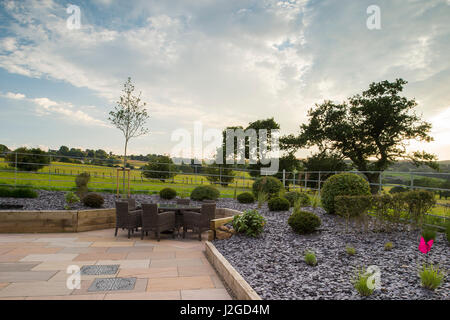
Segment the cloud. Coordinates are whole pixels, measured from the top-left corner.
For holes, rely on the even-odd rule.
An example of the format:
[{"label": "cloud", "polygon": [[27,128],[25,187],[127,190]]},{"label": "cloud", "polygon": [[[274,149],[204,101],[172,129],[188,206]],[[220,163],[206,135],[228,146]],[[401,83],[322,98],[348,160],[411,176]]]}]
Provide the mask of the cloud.
[{"label": "cloud", "polygon": [[[130,75],[147,103],[156,131],[168,131],[180,127],[190,127],[195,120],[203,121],[205,127],[223,128],[228,125],[245,125],[250,121],[274,116],[281,125],[283,133],[294,133],[305,119],[308,108],[325,99],[340,101],[367,88],[370,82],[401,77],[410,81],[404,93],[420,100],[420,110],[428,120],[449,106],[450,96],[447,86],[450,80],[450,42],[449,7],[447,1],[378,1],[381,10],[382,30],[368,30],[366,26],[367,8],[373,1],[328,0],[318,1],[263,1],[241,0],[217,1],[158,1],[136,0],[131,5],[126,1],[103,1],[81,5],[81,30],[66,29],[66,7],[59,2],[26,0],[22,2],[4,2],[3,10],[10,19],[4,27],[9,36],[0,39],[0,67],[12,73],[34,78],[63,81],[80,88],[87,88],[111,103],[118,99],[123,82]],[[65,116],[78,113],[70,104],[40,100],[34,102],[41,111]],[[168,136],[164,138],[158,137],[152,147],[167,152]],[[140,149],[153,138],[141,139]],[[78,119],[90,116],[84,111],[79,111]],[[92,124],[101,124],[93,118],[84,118]]]},{"label": "cloud", "polygon": [[2,97],[15,100],[24,100],[33,103],[36,107],[35,111],[37,115],[42,116],[58,116],[65,119],[66,121],[75,123],[77,124],[93,126],[111,127],[103,121],[95,118],[86,113],[81,110],[77,110],[71,103],[65,102],[57,102],[45,97],[37,98],[27,98],[24,94],[18,93],[14,93],[8,92],[8,93],[0,95]]}]

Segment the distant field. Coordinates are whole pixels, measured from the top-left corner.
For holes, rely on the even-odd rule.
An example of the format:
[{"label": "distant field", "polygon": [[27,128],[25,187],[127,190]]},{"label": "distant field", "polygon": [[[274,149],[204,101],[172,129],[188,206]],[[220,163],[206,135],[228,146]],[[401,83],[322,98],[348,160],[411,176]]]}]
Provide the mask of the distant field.
[{"label": "distant field", "polygon": [[[75,187],[75,179],[78,174],[83,172],[87,172],[91,174],[90,188],[98,190],[116,190],[117,178],[117,172],[116,168],[94,165],[72,164],[57,162],[52,162],[50,166],[45,167],[36,172],[19,172],[15,174],[14,170],[0,159],[0,184],[16,185],[28,185],[36,188],[57,189],[61,189],[68,190]],[[181,192],[189,192],[198,185],[209,185],[210,183],[205,176],[194,174],[177,174],[172,178],[168,179],[164,182],[156,179],[148,179],[141,176],[140,170],[130,170],[130,189],[133,192],[157,192],[163,188],[169,186]],[[218,186],[222,196],[232,196],[236,187],[238,193],[251,188],[253,182],[247,172],[240,172],[236,171],[234,182],[227,187]],[[119,185],[121,191],[123,184],[122,174],[119,175]],[[142,165],[144,162],[138,162]],[[131,161],[137,164],[136,161]]]}]

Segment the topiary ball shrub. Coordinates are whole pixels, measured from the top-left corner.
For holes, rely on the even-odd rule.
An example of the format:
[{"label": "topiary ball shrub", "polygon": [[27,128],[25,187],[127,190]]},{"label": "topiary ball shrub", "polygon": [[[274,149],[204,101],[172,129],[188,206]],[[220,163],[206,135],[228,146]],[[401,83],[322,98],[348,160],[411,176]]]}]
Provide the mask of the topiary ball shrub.
[{"label": "topiary ball shrub", "polygon": [[268,206],[270,211],[288,211],[290,207],[290,204],[288,200],[284,198],[278,197],[277,197],[270,199],[268,202]]},{"label": "topiary ball shrub", "polygon": [[191,199],[196,201],[211,200],[215,200],[219,198],[220,194],[219,190],[211,186],[199,186],[192,190],[190,197]]},{"label": "topiary ball shrub", "polygon": [[288,223],[294,232],[301,234],[308,234],[314,232],[321,225],[321,221],[319,217],[312,212],[299,210],[295,210],[288,219]]},{"label": "topiary ball shrub", "polygon": [[335,196],[346,196],[369,195],[371,194],[369,184],[365,179],[360,176],[353,173],[339,173],[341,174],[336,174],[328,178],[325,182],[322,191],[321,199],[323,207],[328,213],[333,214],[336,212],[335,207]]},{"label": "topiary ball shrub", "polygon": [[408,191],[408,189],[401,186],[395,186],[391,188],[389,192],[391,194],[406,192]]},{"label": "topiary ball shrub", "polygon": [[88,193],[83,197],[82,201],[85,206],[93,208],[100,208],[102,207],[104,203],[104,199],[103,196],[97,193]]},{"label": "topiary ball shrub", "polygon": [[274,197],[278,195],[281,190],[283,186],[280,180],[274,177],[268,176],[264,176],[266,177],[261,177],[256,179],[253,184],[252,186],[252,190],[254,195],[257,196],[259,192],[263,192],[267,194],[269,197]]},{"label": "topiary ball shrub", "polygon": [[239,194],[237,197],[238,202],[241,203],[245,204],[249,203],[253,203],[255,200],[255,198],[252,193],[248,192],[246,192]]},{"label": "topiary ball shrub", "polygon": [[164,188],[160,190],[159,194],[160,198],[170,200],[176,197],[177,193],[176,190],[175,190],[171,188]]},{"label": "topiary ball shrub", "polygon": [[284,198],[286,198],[289,202],[291,207],[292,207],[298,202],[301,207],[311,206],[311,201],[309,197],[306,193],[302,193],[293,191],[294,192],[288,192],[284,194]]}]

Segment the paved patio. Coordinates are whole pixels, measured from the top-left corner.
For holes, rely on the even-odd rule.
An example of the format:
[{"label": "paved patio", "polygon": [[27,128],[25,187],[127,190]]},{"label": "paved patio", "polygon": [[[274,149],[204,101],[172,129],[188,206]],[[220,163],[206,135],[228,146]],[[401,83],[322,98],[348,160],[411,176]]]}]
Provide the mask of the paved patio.
[{"label": "paved patio", "polygon": [[[0,299],[90,299],[94,300],[125,299],[189,299],[197,300],[210,299],[232,299],[204,255],[204,241],[199,242],[193,234],[187,239],[183,240],[166,236],[159,242],[148,237],[143,240],[136,233],[131,239],[127,239],[125,231],[119,231],[118,237],[114,237],[114,229],[76,233],[52,234],[0,234]],[[110,275],[81,275],[81,289],[68,289],[66,283],[68,276],[66,270],[69,265],[76,265],[80,267],[87,265],[120,265],[117,273]],[[97,278],[136,278],[133,290],[121,290],[91,291],[91,285]]]}]

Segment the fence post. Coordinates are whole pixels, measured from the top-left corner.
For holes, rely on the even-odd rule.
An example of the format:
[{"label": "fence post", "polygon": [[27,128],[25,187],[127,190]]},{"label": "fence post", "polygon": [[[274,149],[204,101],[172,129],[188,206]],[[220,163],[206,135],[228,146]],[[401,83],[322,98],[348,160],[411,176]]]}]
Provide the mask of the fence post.
[{"label": "fence post", "polygon": [[282,177],[283,185],[284,189],[286,187],[285,174],[285,172],[286,174],[285,169],[283,169],[283,173]]},{"label": "fence post", "polygon": [[379,177],[379,194],[383,193],[382,192],[382,172],[381,170]]},{"label": "fence post", "polygon": [[15,180],[14,184],[15,182],[15,188],[17,184],[17,151],[15,154]]},{"label": "fence post", "polygon": [[305,172],[305,193],[307,190],[307,186],[308,172]]},{"label": "fence post", "polygon": [[296,187],[295,186],[295,176],[296,172],[293,172],[293,190],[294,192]]},{"label": "fence post", "polygon": [[414,184],[413,176],[411,172],[410,173],[410,190],[413,190]]},{"label": "fence post", "polygon": [[319,179],[318,184],[318,194],[320,197],[321,189],[321,173],[319,170],[318,177],[318,181]]},{"label": "fence post", "polygon": [[51,163],[52,159],[50,155],[49,158],[49,181],[48,179],[49,183],[49,187],[51,187]]},{"label": "fence post", "polygon": [[219,178],[220,186],[222,186],[222,167],[219,167],[220,171],[219,172]]}]

